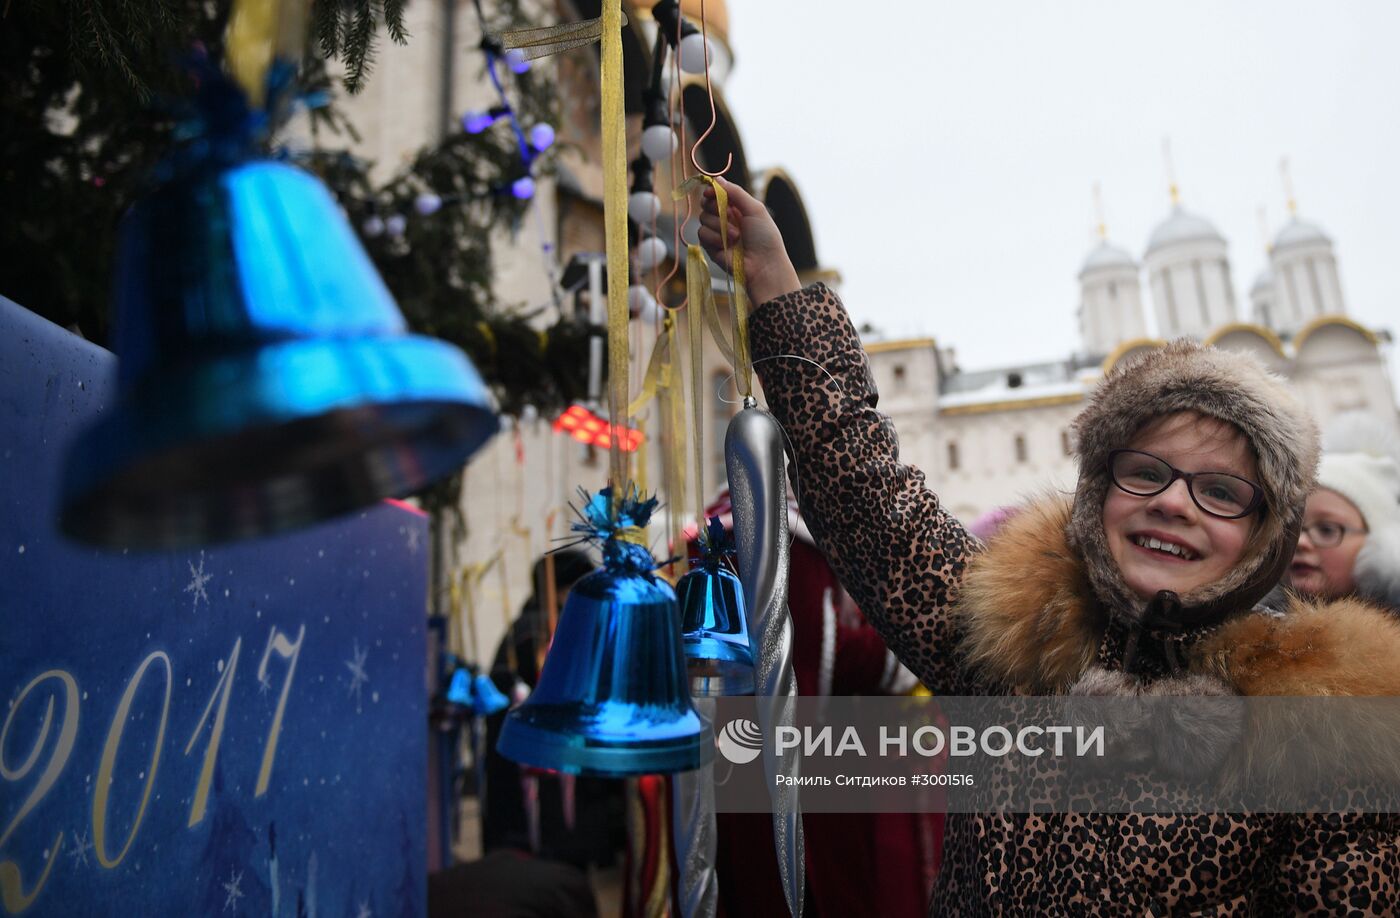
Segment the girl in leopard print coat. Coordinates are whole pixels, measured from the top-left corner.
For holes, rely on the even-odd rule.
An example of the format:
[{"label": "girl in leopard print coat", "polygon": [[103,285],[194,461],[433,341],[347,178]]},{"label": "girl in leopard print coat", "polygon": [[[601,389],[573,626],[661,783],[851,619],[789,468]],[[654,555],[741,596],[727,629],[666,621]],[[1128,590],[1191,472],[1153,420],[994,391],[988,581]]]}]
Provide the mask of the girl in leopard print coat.
[{"label": "girl in leopard print coat", "polygon": [[[820,284],[801,289],[770,216],[751,196],[730,183],[730,245],[743,238],[751,299],[750,341],[765,398],[792,441],[808,525],[845,586],[901,659],[935,695],[1400,695],[1400,623],[1356,599],[1312,604],[1290,597],[1286,615],[1259,606],[1290,560],[1317,464],[1317,436],[1308,414],[1281,383],[1252,361],[1182,340],[1111,370],[1076,421],[1080,477],[1072,502],[1050,498],[1025,508],[984,548],[945,510],[918,470],[900,463],[894,426],[877,411],[877,395],[859,338],[835,293]],[[1400,904],[1400,823],[1394,816],[1067,813],[949,815],[944,866],[929,909],[932,915],[1160,915],[1391,914]],[[700,242],[728,269],[712,195],[707,194]],[[1159,751],[1164,758],[1201,750]]]}]

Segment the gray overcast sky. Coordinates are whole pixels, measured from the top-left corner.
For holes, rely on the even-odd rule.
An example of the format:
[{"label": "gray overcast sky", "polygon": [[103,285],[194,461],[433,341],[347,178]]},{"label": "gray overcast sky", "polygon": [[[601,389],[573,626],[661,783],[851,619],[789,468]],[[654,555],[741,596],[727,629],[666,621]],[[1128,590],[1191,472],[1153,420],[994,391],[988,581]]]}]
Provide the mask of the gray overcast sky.
[{"label": "gray overcast sky", "polygon": [[1287,217],[1278,162],[1288,155],[1301,216],[1317,223],[1335,240],[1347,309],[1359,321],[1400,333],[1400,99],[1400,4],[1384,2],[944,2],[856,3],[827,0],[729,0],[735,67],[724,90],[753,169],[782,164],[798,183],[813,223],[820,260],[844,274],[844,296],[857,321],[871,321],[889,336],[933,335],[969,368],[1064,356],[1077,346],[1078,268],[1093,243],[1092,183],[1102,183],[1109,238],[1140,258],[1151,230],[1170,210],[1161,141],[1169,135],[1183,206],[1211,220],[1228,240],[1238,302],[1247,313],[1249,284],[1266,261],[1256,211],[1263,204],[1275,231]]}]

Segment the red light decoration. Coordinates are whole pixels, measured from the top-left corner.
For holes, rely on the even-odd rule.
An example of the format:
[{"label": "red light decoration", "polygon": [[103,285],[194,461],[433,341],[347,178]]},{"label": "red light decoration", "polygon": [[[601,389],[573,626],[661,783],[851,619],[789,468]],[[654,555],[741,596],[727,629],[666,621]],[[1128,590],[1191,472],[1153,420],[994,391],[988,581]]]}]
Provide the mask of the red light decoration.
[{"label": "red light decoration", "polygon": [[566,433],[578,442],[609,449],[615,436],[618,440],[620,449],[625,452],[635,451],[645,438],[641,430],[619,425],[613,425],[583,406],[575,404],[569,408],[554,421],[553,430]]}]

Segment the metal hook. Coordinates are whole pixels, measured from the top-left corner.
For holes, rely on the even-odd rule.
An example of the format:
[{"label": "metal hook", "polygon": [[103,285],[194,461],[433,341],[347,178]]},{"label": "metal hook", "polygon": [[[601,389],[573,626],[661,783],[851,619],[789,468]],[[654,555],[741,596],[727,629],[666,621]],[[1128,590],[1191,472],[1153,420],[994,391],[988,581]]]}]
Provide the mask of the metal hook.
[{"label": "metal hook", "polygon": [[[717,111],[710,77],[710,48],[707,32],[707,20],[705,15],[704,0],[701,0],[700,6],[702,38],[704,42],[706,90],[711,112],[711,122],[704,132],[699,136],[691,149],[691,160],[697,171],[713,178],[723,176],[731,168],[733,160],[732,151],[727,154],[726,162],[720,170],[712,172],[704,168],[698,161],[697,152],[702,143],[717,127]],[[679,39],[677,45],[677,55],[679,52]]]}]

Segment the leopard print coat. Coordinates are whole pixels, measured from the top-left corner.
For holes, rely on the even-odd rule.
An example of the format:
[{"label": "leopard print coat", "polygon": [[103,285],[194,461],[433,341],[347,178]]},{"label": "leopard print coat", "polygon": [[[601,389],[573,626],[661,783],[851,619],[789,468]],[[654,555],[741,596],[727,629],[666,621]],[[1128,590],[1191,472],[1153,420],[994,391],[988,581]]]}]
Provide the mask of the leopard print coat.
[{"label": "leopard print coat", "polygon": [[[1177,673],[1182,658],[1193,673],[1224,679],[1241,695],[1400,694],[1400,626],[1364,604],[1295,609],[1284,617],[1246,612],[1220,625],[1170,634],[1129,627],[1098,610],[1083,563],[1065,537],[1070,505],[1051,502],[1028,509],[986,551],[942,506],[918,470],[900,463],[894,425],[876,410],[878,396],[859,339],[835,293],[819,283],[764,304],[750,318],[751,347],[766,400],[791,439],[802,508],[812,532],[845,586],[897,655],[936,696],[1063,692],[1093,666],[1121,669],[1127,646],[1138,655],[1133,671],[1148,680]],[[1400,905],[1400,821],[1391,816],[1079,813],[1022,815],[952,814],[948,820],[943,867],[929,909],[930,915],[1164,915],[1393,914]]]}]

